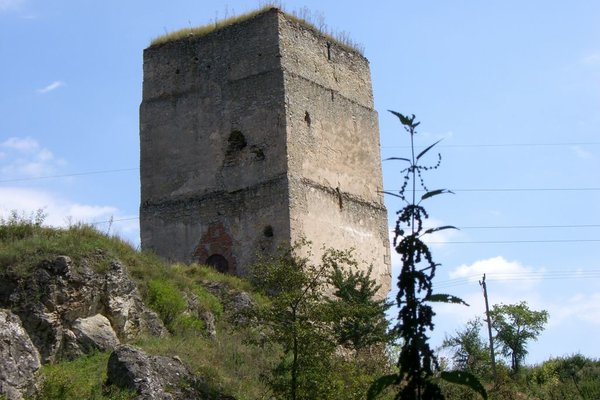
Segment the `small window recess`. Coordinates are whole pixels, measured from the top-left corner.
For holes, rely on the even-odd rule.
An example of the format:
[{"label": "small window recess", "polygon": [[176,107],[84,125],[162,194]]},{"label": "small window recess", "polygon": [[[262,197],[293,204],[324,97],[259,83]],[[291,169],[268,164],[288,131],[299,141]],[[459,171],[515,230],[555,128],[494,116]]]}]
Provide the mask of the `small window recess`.
[{"label": "small window recess", "polygon": [[306,123],[308,126],[309,128],[311,125],[311,119],[310,115],[308,111],[305,111],[305,115],[304,119]]},{"label": "small window recess", "polygon": [[241,150],[247,146],[247,143],[245,137],[241,131],[237,130],[232,130],[228,138],[228,148],[227,152],[230,154]]},{"label": "small window recess", "polygon": [[328,60],[331,60],[331,43],[327,42],[327,56]]},{"label": "small window recess", "polygon": [[274,236],[273,227],[270,225],[266,225],[263,230],[263,234],[265,237],[269,237],[269,238]]}]

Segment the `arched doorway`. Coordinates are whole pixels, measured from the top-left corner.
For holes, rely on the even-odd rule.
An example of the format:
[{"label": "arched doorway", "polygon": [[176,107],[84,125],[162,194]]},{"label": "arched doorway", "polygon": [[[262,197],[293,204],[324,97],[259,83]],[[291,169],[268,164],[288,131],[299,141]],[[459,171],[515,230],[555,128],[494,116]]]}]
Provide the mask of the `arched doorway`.
[{"label": "arched doorway", "polygon": [[228,273],[229,271],[229,264],[226,258],[223,256],[219,254],[212,254],[206,259],[205,264],[209,265],[213,267],[218,271],[222,273]]}]

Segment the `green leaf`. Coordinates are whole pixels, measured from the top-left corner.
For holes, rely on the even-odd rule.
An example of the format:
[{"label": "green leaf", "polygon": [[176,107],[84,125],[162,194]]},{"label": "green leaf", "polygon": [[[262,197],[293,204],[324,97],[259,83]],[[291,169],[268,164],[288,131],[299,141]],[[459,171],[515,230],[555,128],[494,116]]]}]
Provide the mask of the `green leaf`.
[{"label": "green leaf", "polygon": [[446,189],[440,189],[436,190],[430,191],[424,194],[421,198],[421,200],[424,200],[431,197],[441,194],[448,193],[454,194],[455,193],[451,191]]},{"label": "green leaf", "polygon": [[416,158],[417,160],[426,153],[443,139],[440,139],[433,144],[428,147],[418,154]]},{"label": "green leaf", "polygon": [[382,193],[403,199],[403,197],[397,194],[387,191],[382,191]]},{"label": "green leaf", "polygon": [[401,123],[404,125],[411,125],[411,122],[409,118],[398,112],[391,110],[387,110],[391,113],[399,118]]},{"label": "green leaf", "polygon": [[395,160],[397,160],[406,161],[410,163],[411,161],[410,159],[398,157],[389,157],[391,158],[387,158],[382,161]]},{"label": "green leaf", "polygon": [[444,226],[433,228],[427,229],[423,234],[423,235],[428,234],[430,234],[438,231],[450,229],[454,229],[458,230],[458,228],[454,226],[446,225],[448,226]]},{"label": "green leaf", "polygon": [[445,371],[441,373],[441,378],[447,382],[461,385],[466,386],[470,388],[474,391],[478,393],[486,400],[488,399],[487,393],[485,389],[476,376],[470,373],[462,371]]},{"label": "green leaf", "polygon": [[414,114],[410,117],[405,116],[402,114],[392,110],[387,110],[399,118],[401,123],[406,126],[408,126],[414,128],[420,124],[420,121],[415,124],[413,124],[414,118],[415,120],[415,116]]},{"label": "green leaf", "polygon": [[435,294],[425,297],[423,301],[434,302],[441,302],[446,303],[463,304],[469,307],[469,304],[464,301],[460,298],[452,295],[446,294]]},{"label": "green leaf", "polygon": [[389,374],[391,375],[386,375],[379,378],[372,383],[367,393],[367,400],[373,400],[377,398],[382,391],[388,387],[397,383],[400,377],[396,374]]}]

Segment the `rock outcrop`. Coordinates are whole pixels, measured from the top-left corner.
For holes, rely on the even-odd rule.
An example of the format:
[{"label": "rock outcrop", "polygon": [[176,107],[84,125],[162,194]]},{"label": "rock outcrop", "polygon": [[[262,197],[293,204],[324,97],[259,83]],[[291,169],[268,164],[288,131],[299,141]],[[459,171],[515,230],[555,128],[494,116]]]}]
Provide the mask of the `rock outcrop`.
[{"label": "rock outcrop", "polygon": [[95,349],[108,350],[115,348],[119,344],[119,340],[130,340],[141,334],[162,336],[168,332],[156,314],[144,305],[134,282],[129,276],[121,263],[113,260],[106,273],[95,273],[84,260],[76,267],[69,257],[60,256],[52,261],[43,262],[29,277],[23,278],[8,269],[0,275],[0,307],[9,308],[21,318],[23,326],[40,354],[42,363],[54,362],[63,359],[71,359]]},{"label": "rock outcrop", "polygon": [[41,366],[39,353],[25,330],[22,326],[19,317],[8,310],[0,309],[0,395],[5,395],[10,400],[19,400],[25,397],[31,396],[36,390],[36,373]]},{"label": "rock outcrop", "polygon": [[[203,392],[200,388],[207,390],[178,358],[149,355],[136,348],[123,344],[142,335],[162,336],[169,334],[158,315],[145,306],[136,285],[120,262],[112,261],[101,273],[93,270],[85,259],[75,264],[68,256],[61,256],[41,263],[27,274],[19,273],[9,266],[0,272],[0,395],[10,400],[34,398],[41,384],[38,374],[41,364],[73,359],[97,351],[112,351],[107,368],[107,384],[135,391],[140,399],[176,400],[181,399],[234,399],[221,394]],[[250,295],[218,282],[206,283],[207,290],[218,296],[230,318],[239,318],[254,305]],[[187,304],[186,313],[203,320],[209,337],[216,338],[215,316],[195,293],[184,293]],[[99,249],[99,260],[107,260]]]},{"label": "rock outcrop", "polygon": [[70,330],[66,330],[66,341],[65,354],[67,358],[71,359],[96,350],[105,351],[114,350],[120,343],[120,342],[108,319],[99,313],[93,316],[85,318],[78,318],[72,325]]},{"label": "rock outcrop", "polygon": [[131,346],[125,345],[117,348],[111,355],[108,362],[107,375],[107,384],[131,390],[138,394],[137,400],[147,399],[164,400],[202,399],[207,398],[196,389],[197,383],[194,377],[178,357],[150,356],[141,350]]}]

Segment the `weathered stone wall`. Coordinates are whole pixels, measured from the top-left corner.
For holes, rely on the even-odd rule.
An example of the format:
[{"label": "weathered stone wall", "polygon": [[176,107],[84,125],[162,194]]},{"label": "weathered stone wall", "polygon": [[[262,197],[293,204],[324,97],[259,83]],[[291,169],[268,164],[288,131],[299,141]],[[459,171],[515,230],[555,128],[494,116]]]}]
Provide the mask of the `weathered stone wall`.
[{"label": "weathered stone wall", "polygon": [[368,61],[358,53],[343,48],[312,29],[296,22],[277,10],[271,10],[252,19],[192,40],[182,40],[146,49],[144,56],[144,97],[141,109],[141,169],[142,191],[141,219],[142,245],[168,258],[204,261],[216,253],[226,260],[226,271],[241,273],[243,266],[253,261],[256,250],[271,250],[280,242],[289,243],[302,237],[312,240],[314,247],[355,248],[357,258],[373,265],[383,293],[389,289],[390,276],[386,210],[383,204],[377,114],[374,110]]},{"label": "weathered stone wall", "polygon": [[357,53],[346,49],[303,26],[281,17],[282,64],[286,96],[286,110],[288,133],[288,173],[290,177],[292,240],[302,237],[310,238],[316,250],[323,246],[341,248],[354,247],[357,260],[373,265],[373,274],[382,285],[382,292],[388,293],[390,282],[389,238],[387,232],[387,216],[382,197],[382,179],[377,114],[374,110],[368,60]]},{"label": "weathered stone wall", "polygon": [[[207,253],[219,254],[227,260],[229,272],[235,272],[253,258],[257,250],[273,247],[277,241],[289,242],[289,219],[286,170],[287,166],[283,76],[280,66],[277,13],[266,13],[252,20],[215,32],[199,39],[178,41],[146,49],[144,53],[144,75],[143,100],[140,111],[141,163],[141,236],[143,248],[152,248],[160,255],[176,260],[205,262]],[[211,238],[217,226],[222,239]]]}]

